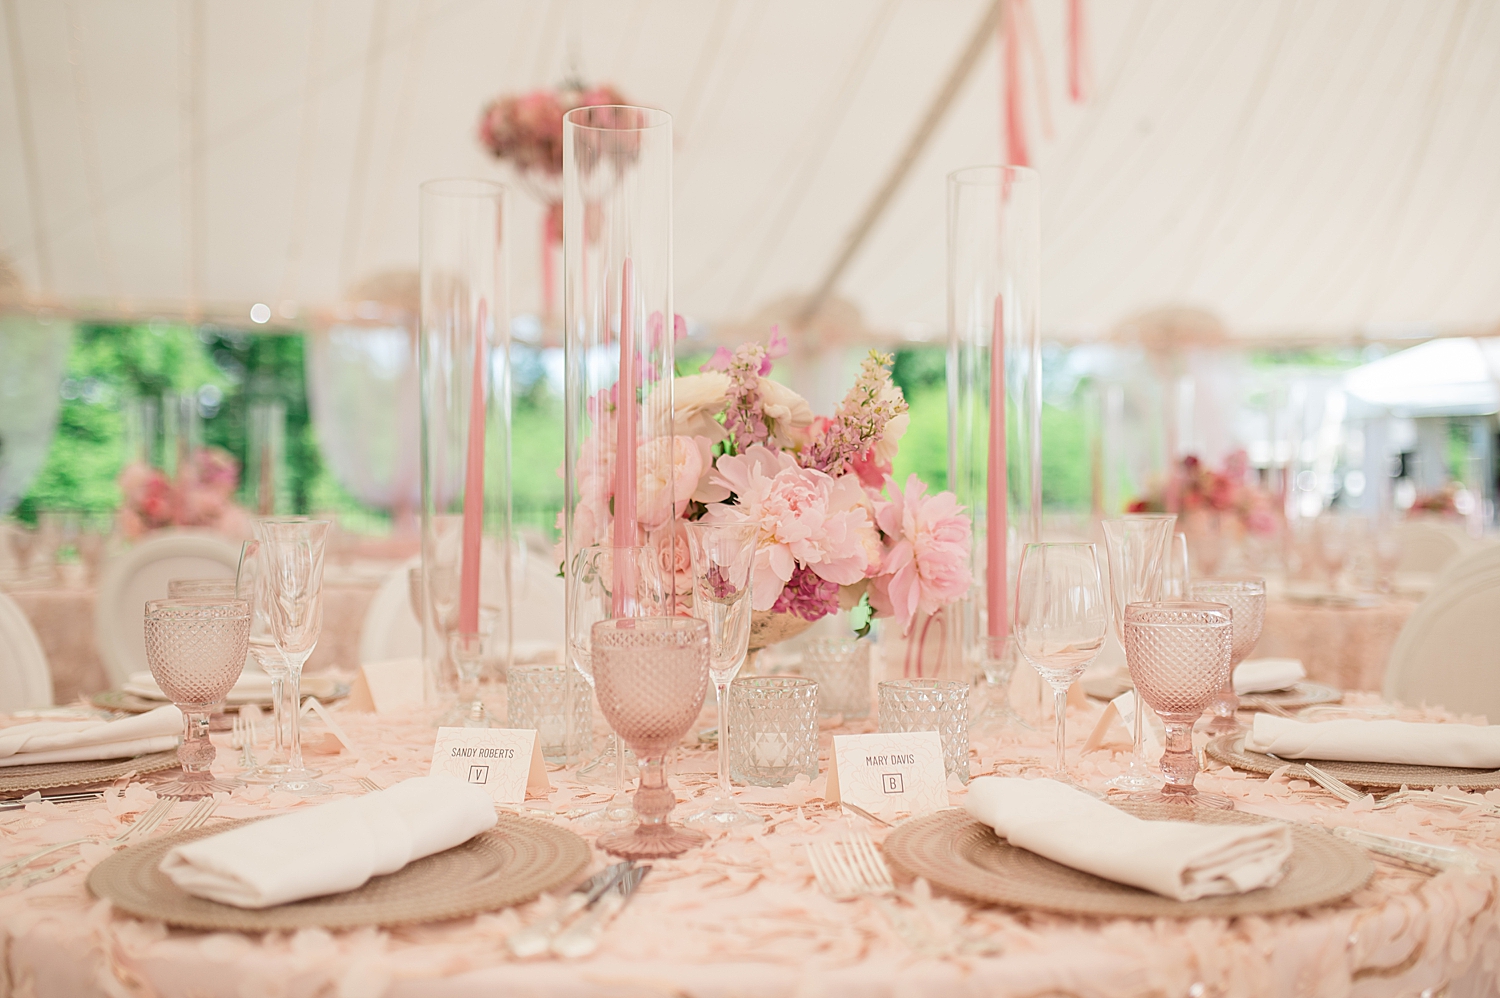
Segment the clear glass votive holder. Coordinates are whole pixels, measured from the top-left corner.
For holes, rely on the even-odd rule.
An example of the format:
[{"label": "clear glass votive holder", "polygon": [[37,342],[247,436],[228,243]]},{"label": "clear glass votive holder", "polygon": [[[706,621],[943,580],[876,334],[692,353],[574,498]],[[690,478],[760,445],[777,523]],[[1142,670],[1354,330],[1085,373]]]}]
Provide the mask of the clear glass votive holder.
[{"label": "clear glass votive holder", "polygon": [[946,775],[956,775],[965,785],[970,779],[968,743],[968,684],[956,681],[935,679],[903,679],[883,681],[878,686],[878,723],[880,732],[904,732],[937,731],[940,736]]},{"label": "clear glass votive holder", "polygon": [[775,787],[788,785],[801,773],[812,779],[818,775],[818,684],[812,679],[784,676],[737,678],[729,686],[729,774],[732,781],[759,786]]},{"label": "clear glass votive holder", "polygon": [[812,640],[804,648],[801,673],[819,684],[819,713],[825,717],[842,714],[845,720],[857,720],[869,717],[872,699],[870,685],[870,642],[863,640],[833,638]]},{"label": "clear glass votive holder", "polygon": [[579,762],[592,746],[592,691],[571,666],[552,664],[513,665],[507,672],[507,727],[515,729],[536,729],[539,734],[544,758],[548,763],[570,765]]}]

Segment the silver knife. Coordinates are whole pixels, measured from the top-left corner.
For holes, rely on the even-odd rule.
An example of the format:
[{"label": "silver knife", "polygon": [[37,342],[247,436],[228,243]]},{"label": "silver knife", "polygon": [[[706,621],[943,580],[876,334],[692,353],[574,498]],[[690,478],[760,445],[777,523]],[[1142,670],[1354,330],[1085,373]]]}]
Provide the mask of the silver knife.
[{"label": "silver knife", "polygon": [[507,936],[507,946],[514,955],[521,958],[541,955],[547,951],[553,936],[575,914],[593,905],[630,870],[632,862],[622,862],[610,866],[584,881],[560,902],[550,915]]},{"label": "silver knife", "polygon": [[31,803],[50,802],[58,804],[100,799],[104,796],[104,791],[94,791],[61,793],[30,800],[22,798],[0,801],[0,811],[19,809]]},{"label": "silver knife", "polygon": [[556,955],[569,958],[585,957],[596,949],[606,924],[626,905],[644,877],[653,867],[646,865],[631,868],[581,917],[551,940],[551,950]]}]

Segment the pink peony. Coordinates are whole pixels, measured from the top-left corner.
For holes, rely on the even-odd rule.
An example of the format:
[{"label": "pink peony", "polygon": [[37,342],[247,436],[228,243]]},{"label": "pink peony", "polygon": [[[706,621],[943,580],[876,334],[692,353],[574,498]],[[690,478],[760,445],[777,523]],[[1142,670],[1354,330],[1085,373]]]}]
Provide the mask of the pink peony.
[{"label": "pink peony", "polygon": [[917,611],[929,614],[965,595],[972,581],[968,567],[970,525],[951,491],[926,496],[926,485],[911,474],[903,491],[895,492],[891,501],[876,504],[878,526],[893,542],[871,587],[871,602],[877,611],[900,621],[903,635],[908,633]]}]

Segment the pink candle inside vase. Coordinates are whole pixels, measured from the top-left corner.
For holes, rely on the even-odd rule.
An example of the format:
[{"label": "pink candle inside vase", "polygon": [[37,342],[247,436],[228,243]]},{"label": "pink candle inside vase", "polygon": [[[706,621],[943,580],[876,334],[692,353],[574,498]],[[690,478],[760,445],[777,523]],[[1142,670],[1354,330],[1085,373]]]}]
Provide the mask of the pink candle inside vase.
[{"label": "pink candle inside vase", "polygon": [[990,362],[989,450],[987,466],[986,519],[986,567],[987,633],[990,638],[1002,638],[1008,636],[1008,563],[1007,556],[1008,500],[1006,454],[1005,399],[1005,366],[1003,296],[997,296],[994,305]]},{"label": "pink candle inside vase", "polygon": [[638,407],[636,397],[636,380],[633,313],[631,298],[632,262],[627,257],[622,266],[619,331],[619,367],[616,410],[617,430],[613,522],[613,612],[616,617],[633,615],[637,584],[635,566],[629,550],[636,546],[636,472]]},{"label": "pink candle inside vase", "polygon": [[484,374],[487,361],[485,345],[486,304],[482,299],[478,307],[474,332],[475,345],[467,446],[463,511],[459,602],[457,628],[461,634],[478,634],[481,552],[484,512],[484,477],[485,409]]}]

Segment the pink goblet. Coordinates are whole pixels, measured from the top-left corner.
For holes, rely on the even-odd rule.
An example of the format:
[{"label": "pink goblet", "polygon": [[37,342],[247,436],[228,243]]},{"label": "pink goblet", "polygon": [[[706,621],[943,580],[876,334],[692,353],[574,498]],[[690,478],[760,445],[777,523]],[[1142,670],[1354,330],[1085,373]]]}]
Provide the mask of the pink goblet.
[{"label": "pink goblet", "polygon": [[618,829],[600,836],[596,845],[608,852],[631,860],[676,856],[707,841],[703,834],[670,824],[667,819],[675,805],[675,795],[666,785],[665,754],[686,734],[700,713],[708,687],[710,648],[708,624],[692,617],[615,618],[595,623],[591,630],[591,661],[601,711],[617,734],[637,753],[641,779],[633,800],[639,823],[635,828]]},{"label": "pink goblet", "polygon": [[1199,764],[1192,740],[1193,726],[1223,686],[1229,671],[1233,629],[1229,607],[1219,602],[1133,602],[1125,608],[1123,641],[1129,670],[1140,697],[1161,716],[1166,728],[1166,745],[1160,764],[1167,783],[1157,792],[1130,795],[1133,800],[1192,804],[1221,809],[1233,809],[1233,802],[1225,797],[1199,793],[1194,786]]},{"label": "pink goblet", "polygon": [[1233,670],[1249,655],[1258,641],[1264,621],[1266,595],[1264,579],[1204,580],[1192,584],[1192,595],[1195,600],[1226,604],[1231,609],[1232,629],[1230,675],[1211,706],[1213,718],[1207,729],[1212,735],[1233,734],[1239,730],[1236,714],[1240,702],[1233,685]]},{"label": "pink goblet", "polygon": [[248,601],[232,599],[165,599],[145,603],[145,646],[151,673],[165,695],[183,712],[184,736],[178,751],[181,775],[154,787],[158,795],[185,798],[203,797],[239,786],[239,781],[215,779],[210,771],[216,752],[207,735],[212,709],[222,702],[241,674],[247,653],[251,613]]}]

